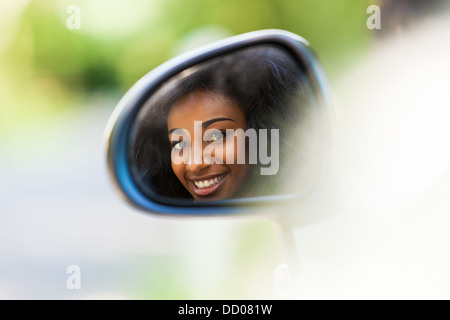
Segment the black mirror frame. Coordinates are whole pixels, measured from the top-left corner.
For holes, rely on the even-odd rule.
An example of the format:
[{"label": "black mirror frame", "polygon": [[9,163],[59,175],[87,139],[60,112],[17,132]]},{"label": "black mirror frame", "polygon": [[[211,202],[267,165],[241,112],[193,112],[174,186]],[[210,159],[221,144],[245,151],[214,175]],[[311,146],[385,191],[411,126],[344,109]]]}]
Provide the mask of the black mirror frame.
[{"label": "black mirror frame", "polygon": [[[273,204],[282,203],[296,198],[296,195],[285,195],[267,196],[254,198],[226,200],[226,205],[214,202],[191,206],[169,205],[161,202],[153,201],[146,196],[135,183],[130,169],[128,152],[129,136],[133,122],[140,108],[149,97],[165,81],[184,70],[206,60],[240,49],[255,45],[267,44],[280,46],[288,51],[303,69],[313,91],[321,118],[325,122],[322,134],[325,140],[323,146],[325,152],[323,169],[320,176],[321,181],[325,178],[326,168],[325,162],[331,146],[331,136],[332,102],[327,78],[317,57],[307,41],[298,35],[282,30],[261,30],[231,37],[189,52],[174,58],[157,67],[145,75],[125,94],[116,107],[108,123],[105,133],[108,170],[114,186],[122,197],[129,203],[139,209],[153,213],[189,215],[212,215],[232,213],[238,209],[243,212],[251,208]],[[315,196],[311,196],[310,200]]]}]

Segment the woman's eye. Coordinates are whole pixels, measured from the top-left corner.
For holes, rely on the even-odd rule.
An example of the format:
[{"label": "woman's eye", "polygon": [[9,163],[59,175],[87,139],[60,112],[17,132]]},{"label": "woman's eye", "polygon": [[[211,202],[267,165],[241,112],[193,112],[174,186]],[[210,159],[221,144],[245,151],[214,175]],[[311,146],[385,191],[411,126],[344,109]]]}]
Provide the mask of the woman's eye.
[{"label": "woman's eye", "polygon": [[172,146],[172,148],[177,150],[181,150],[185,148],[187,144],[185,141],[178,141],[180,142],[175,142]]},{"label": "woman's eye", "polygon": [[218,131],[213,133],[212,133],[207,140],[208,142],[212,142],[216,141],[221,140],[224,138],[225,134],[225,133]]}]

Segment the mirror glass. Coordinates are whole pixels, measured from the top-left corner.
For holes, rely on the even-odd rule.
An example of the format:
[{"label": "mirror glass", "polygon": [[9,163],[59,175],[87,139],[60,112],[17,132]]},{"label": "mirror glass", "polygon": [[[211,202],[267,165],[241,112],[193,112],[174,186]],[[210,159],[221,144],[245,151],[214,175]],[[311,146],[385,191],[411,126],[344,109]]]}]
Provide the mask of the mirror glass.
[{"label": "mirror glass", "polygon": [[134,179],[141,190],[154,201],[174,205],[198,205],[267,196],[276,196],[290,194],[298,195],[307,194],[314,188],[317,162],[315,124],[317,106],[313,93],[302,68],[290,53],[281,47],[266,44],[244,48],[207,60],[188,68],[164,81],[148,98],[139,110],[131,131],[129,160],[131,164]]}]

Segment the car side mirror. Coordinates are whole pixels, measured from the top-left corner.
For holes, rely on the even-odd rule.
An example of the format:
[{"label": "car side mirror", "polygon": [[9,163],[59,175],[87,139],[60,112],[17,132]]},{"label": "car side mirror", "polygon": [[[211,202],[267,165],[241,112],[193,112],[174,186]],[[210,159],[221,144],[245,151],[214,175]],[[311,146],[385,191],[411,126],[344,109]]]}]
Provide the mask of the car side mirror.
[{"label": "car side mirror", "polygon": [[106,129],[108,167],[113,182],[119,192],[128,202],[142,210],[162,214],[208,215],[222,213],[235,213],[292,201],[303,203],[311,201],[322,186],[326,171],[330,147],[331,105],[327,79],[317,58],[306,40],[294,34],[279,30],[262,30],[232,37],[179,56],[164,63],[141,78],[122,98],[113,113]]}]

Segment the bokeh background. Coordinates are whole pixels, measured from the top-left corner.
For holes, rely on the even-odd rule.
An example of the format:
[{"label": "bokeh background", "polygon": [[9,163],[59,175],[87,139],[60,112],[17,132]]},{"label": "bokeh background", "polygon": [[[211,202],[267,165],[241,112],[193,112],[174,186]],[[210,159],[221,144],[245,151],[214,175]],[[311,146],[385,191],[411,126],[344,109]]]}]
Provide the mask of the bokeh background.
[{"label": "bokeh background", "polygon": [[[284,29],[300,35],[309,41],[323,64],[332,88],[336,91],[338,119],[348,119],[359,103],[353,101],[353,110],[344,103],[353,84],[361,84],[370,73],[354,78],[345,77],[356,65],[364,65],[364,58],[379,49],[384,38],[401,37],[403,31],[422,19],[435,20],[439,12],[434,5],[423,6],[417,1],[399,1],[406,4],[400,12],[390,1],[312,0],[248,0],[244,1],[178,0],[38,0],[0,0],[0,299],[255,299],[280,297],[273,282],[273,272],[283,261],[276,227],[268,221],[255,218],[161,218],[139,212],[122,202],[111,187],[106,168],[104,132],[108,119],[121,96],[141,77],[166,60],[195,47],[233,35],[261,29]],[[382,9],[382,30],[369,30],[366,25],[367,6],[378,3]],[[77,264],[81,270],[81,290],[68,290],[66,268]],[[67,21],[71,15],[67,10],[72,4],[80,8],[80,29],[68,29]],[[351,178],[349,190],[367,176],[363,169]],[[355,197],[344,189],[343,198]]]}]

